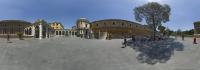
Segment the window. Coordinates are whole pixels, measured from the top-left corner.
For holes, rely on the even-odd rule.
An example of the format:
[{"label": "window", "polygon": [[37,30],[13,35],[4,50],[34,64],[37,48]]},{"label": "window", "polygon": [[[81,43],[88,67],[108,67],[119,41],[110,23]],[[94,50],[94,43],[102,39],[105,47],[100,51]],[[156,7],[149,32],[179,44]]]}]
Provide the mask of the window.
[{"label": "window", "polygon": [[106,25],[106,23],[103,24]]},{"label": "window", "polygon": [[56,35],[58,35],[58,31],[56,31]]},{"label": "window", "polygon": [[113,22],[113,25],[115,25],[115,22]]},{"label": "window", "polygon": [[86,24],[86,29],[88,26],[88,24]]},{"label": "window", "polygon": [[122,23],[122,26],[124,26],[124,23]]},{"label": "window", "polygon": [[98,27],[98,24],[95,25]]},{"label": "window", "polygon": [[66,31],[62,31],[62,35],[66,34],[64,32]]}]

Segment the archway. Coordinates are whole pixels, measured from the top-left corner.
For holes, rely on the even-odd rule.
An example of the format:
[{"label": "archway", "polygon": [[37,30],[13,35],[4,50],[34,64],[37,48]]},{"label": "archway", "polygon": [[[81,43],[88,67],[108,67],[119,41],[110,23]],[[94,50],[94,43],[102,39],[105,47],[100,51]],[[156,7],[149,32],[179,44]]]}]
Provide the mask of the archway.
[{"label": "archway", "polygon": [[35,38],[39,38],[39,26],[36,26],[35,29],[35,36],[34,34]]},{"label": "archway", "polygon": [[46,36],[46,31],[47,33],[46,29],[47,30],[45,26],[44,25],[42,31],[42,35],[43,37],[41,38],[45,38]]},{"label": "archway", "polygon": [[32,33],[32,28],[29,28],[28,31],[28,35],[31,35]]}]

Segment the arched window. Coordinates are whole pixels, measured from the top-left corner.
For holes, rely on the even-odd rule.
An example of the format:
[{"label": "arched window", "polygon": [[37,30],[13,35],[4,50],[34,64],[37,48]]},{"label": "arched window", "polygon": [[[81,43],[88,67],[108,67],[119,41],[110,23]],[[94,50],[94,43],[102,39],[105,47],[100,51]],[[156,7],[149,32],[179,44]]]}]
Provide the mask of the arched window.
[{"label": "arched window", "polygon": [[59,31],[59,35],[61,35],[61,31]]},{"label": "arched window", "polygon": [[115,22],[113,22],[113,25],[115,25]]},{"label": "arched window", "polygon": [[58,31],[56,31],[56,35],[58,35]]},{"label": "arched window", "polygon": [[124,23],[122,23],[122,26],[124,26]]}]

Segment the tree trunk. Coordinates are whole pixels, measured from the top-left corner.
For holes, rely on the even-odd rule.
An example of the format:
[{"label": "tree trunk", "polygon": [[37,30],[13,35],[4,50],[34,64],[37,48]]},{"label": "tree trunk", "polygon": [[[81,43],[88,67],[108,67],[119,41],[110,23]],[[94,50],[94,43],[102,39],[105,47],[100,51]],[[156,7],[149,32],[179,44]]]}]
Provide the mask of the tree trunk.
[{"label": "tree trunk", "polygon": [[153,26],[153,39],[155,42],[156,38],[156,28],[154,15],[152,15],[153,20],[152,18]]}]

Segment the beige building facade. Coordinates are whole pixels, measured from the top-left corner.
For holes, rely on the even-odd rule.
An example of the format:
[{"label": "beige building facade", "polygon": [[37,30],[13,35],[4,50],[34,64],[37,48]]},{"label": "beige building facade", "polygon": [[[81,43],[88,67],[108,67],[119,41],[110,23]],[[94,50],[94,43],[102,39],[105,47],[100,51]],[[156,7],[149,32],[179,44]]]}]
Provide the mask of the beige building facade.
[{"label": "beige building facade", "polygon": [[94,38],[100,39],[119,38],[129,37],[136,36],[149,36],[151,35],[151,31],[147,26],[139,24],[139,23],[134,22],[126,20],[118,19],[107,19],[103,20],[100,20],[92,22],[91,23],[91,27],[92,33]]},{"label": "beige building facade", "polygon": [[108,39],[113,38],[111,39],[117,38],[117,39],[126,37],[139,36],[151,36],[152,34],[152,30],[146,25],[142,25],[138,23],[126,20],[120,19],[109,19],[99,20],[91,22],[90,23],[87,19],[83,18],[79,18],[81,19],[77,20],[76,25],[77,36],[80,37],[85,38],[89,38],[104,39]]},{"label": "beige building facade", "polygon": [[31,25],[31,23],[26,21],[18,20],[2,20],[4,21],[0,21],[0,37],[7,37],[5,36],[10,35],[12,37],[17,37],[17,33],[23,33],[24,32],[24,28]]},{"label": "beige building facade", "polygon": [[81,19],[77,20],[76,25],[77,36],[83,38],[90,38],[90,22],[85,18],[79,18]]},{"label": "beige building facade", "polygon": [[49,38],[52,37],[52,36],[54,32],[53,28],[45,21],[41,19],[38,20],[29,26],[27,26],[24,30],[24,36],[32,37],[41,39],[45,38]]}]

